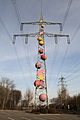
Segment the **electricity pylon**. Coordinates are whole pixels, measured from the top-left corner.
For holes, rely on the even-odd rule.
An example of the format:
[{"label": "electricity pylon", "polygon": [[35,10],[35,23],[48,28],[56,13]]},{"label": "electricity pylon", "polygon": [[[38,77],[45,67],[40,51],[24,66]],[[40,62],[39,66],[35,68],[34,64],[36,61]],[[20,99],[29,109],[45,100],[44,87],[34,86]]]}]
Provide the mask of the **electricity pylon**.
[{"label": "electricity pylon", "polygon": [[68,94],[67,93],[67,88],[66,87],[67,85],[64,77],[61,76],[61,78],[59,78],[58,86],[60,86],[60,87],[59,91],[58,96],[60,100],[61,104],[64,104]]},{"label": "electricity pylon", "polygon": [[[27,45],[28,41],[28,37],[36,37],[37,35],[38,39],[37,37],[38,43],[38,54],[37,63],[35,65],[37,69],[36,72],[36,81],[34,82],[35,88],[35,100],[36,106],[40,105],[44,105],[48,106],[48,97],[47,86],[47,82],[46,78],[47,80],[46,73],[47,73],[46,66],[46,62],[47,56],[45,54],[45,39],[43,38],[48,37],[54,37],[55,39],[55,44],[57,44],[57,38],[60,37],[67,37],[67,43],[70,44],[70,42],[69,35],[60,34],[56,34],[48,33],[44,31],[44,26],[49,25],[59,25],[60,29],[61,32],[62,30],[62,23],[47,22],[43,20],[43,17],[41,16],[40,20],[35,22],[29,22],[21,23],[20,29],[21,31],[23,30],[23,26],[26,25],[30,25],[28,24],[33,25],[38,25],[39,27],[39,31],[35,33],[25,34],[15,34],[13,37],[13,44],[15,44],[16,37],[25,37],[25,42]],[[42,53],[41,51],[42,49]]]}]

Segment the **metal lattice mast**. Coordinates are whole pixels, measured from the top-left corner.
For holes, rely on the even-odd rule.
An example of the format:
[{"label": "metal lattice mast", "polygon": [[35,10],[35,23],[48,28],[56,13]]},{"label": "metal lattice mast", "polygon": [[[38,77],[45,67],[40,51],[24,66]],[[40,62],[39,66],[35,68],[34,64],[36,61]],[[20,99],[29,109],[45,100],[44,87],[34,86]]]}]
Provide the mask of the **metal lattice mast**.
[{"label": "metal lattice mast", "polygon": [[59,93],[58,93],[61,104],[65,104],[64,103],[67,97],[67,88],[66,87],[67,85],[64,77],[61,76],[61,78],[59,78],[58,86],[60,86]]},{"label": "metal lattice mast", "polygon": [[[48,97],[47,90],[46,75],[46,62],[47,56],[45,54],[45,46],[44,31],[44,24],[40,24],[42,25],[39,25],[39,31],[37,41],[38,39],[38,60],[35,66],[36,66],[37,69],[36,80],[34,83],[36,87],[35,90],[36,88],[35,97],[36,98],[37,98],[36,106],[45,105],[49,106],[48,105]],[[40,23],[44,22],[43,21],[43,16],[40,20]]]},{"label": "metal lattice mast", "polygon": [[70,44],[70,42],[69,35],[59,34],[46,33],[44,30],[44,26],[47,25],[59,25],[60,27],[60,31],[62,31],[62,23],[47,22],[43,20],[43,17],[41,17],[41,19],[39,21],[35,22],[29,22],[21,23],[20,30],[23,30],[23,25],[30,25],[28,24],[34,25],[38,25],[39,27],[39,31],[37,33],[23,34],[17,34],[13,36],[13,44],[15,44],[16,37],[25,37],[25,42],[27,45],[28,41],[28,37],[36,37],[37,35],[38,47],[38,54],[37,61],[35,65],[36,69],[36,80],[34,81],[35,89],[35,99],[36,105],[44,105],[48,106],[48,99],[47,86],[47,82],[46,77],[47,79],[46,73],[47,69],[46,71],[46,62],[47,56],[45,54],[45,37],[53,37],[55,38],[55,42],[57,45],[57,41],[58,37],[67,37],[67,43]]}]

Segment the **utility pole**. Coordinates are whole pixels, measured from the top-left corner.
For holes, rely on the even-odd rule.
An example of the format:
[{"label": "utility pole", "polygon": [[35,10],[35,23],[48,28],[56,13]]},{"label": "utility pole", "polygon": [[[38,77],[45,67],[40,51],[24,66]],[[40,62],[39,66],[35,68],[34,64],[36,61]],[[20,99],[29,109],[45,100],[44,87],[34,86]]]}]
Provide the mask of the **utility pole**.
[{"label": "utility pole", "polygon": [[36,37],[37,35],[38,47],[38,52],[37,61],[35,65],[36,69],[36,80],[34,81],[35,91],[35,102],[36,106],[42,105],[40,106],[43,106],[44,105],[48,107],[48,97],[47,82],[47,77],[46,62],[47,56],[45,54],[45,39],[43,38],[48,37],[52,37],[56,38],[53,40],[55,40],[55,44],[57,44],[57,41],[58,37],[66,37],[67,39],[67,43],[70,44],[70,42],[69,35],[59,34],[54,34],[45,32],[44,27],[47,25],[58,25],[60,27],[60,31],[62,31],[62,23],[47,22],[43,20],[43,16],[41,16],[39,21],[33,22],[29,22],[21,23],[20,29],[21,31],[23,30],[23,26],[26,25],[38,25],[39,27],[39,31],[37,33],[23,34],[15,34],[13,37],[13,44],[15,44],[16,37],[25,37],[25,41],[26,45],[28,42],[28,38],[31,37]]},{"label": "utility pole", "polygon": [[58,86],[60,86],[59,92],[58,95],[62,106],[63,105],[65,104],[65,101],[67,97],[67,88],[66,87],[67,85],[64,77],[61,76],[61,78],[59,78]]}]

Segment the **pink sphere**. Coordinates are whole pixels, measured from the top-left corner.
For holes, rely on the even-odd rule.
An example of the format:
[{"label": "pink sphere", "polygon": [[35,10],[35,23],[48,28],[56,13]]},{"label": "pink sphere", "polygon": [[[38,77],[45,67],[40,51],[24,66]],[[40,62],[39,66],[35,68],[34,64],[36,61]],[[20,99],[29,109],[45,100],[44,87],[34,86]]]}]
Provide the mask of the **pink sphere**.
[{"label": "pink sphere", "polygon": [[36,68],[40,69],[42,66],[40,62],[37,62],[35,65]]},{"label": "pink sphere", "polygon": [[40,94],[39,97],[40,101],[44,102],[47,98],[47,95],[45,94]]},{"label": "pink sphere", "polygon": [[39,32],[40,35],[43,35],[44,33],[44,31]]}]

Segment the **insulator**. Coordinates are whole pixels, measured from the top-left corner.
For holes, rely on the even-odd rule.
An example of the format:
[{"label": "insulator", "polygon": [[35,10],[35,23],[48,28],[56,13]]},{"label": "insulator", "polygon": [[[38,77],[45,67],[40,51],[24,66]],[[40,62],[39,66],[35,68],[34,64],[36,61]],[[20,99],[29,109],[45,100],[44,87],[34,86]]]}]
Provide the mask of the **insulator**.
[{"label": "insulator", "polygon": [[71,38],[67,37],[67,43],[70,44],[70,39]]},{"label": "insulator", "polygon": [[63,29],[62,24],[60,24],[60,31],[64,30]]},{"label": "insulator", "polygon": [[28,44],[28,36],[26,36],[25,39],[25,44]]},{"label": "insulator", "polygon": [[16,36],[13,36],[13,42],[11,43],[15,44],[16,38]]},{"label": "insulator", "polygon": [[21,23],[20,27],[20,31],[24,30],[23,29],[23,23]]},{"label": "insulator", "polygon": [[55,34],[55,44],[59,43],[58,42],[57,36]]}]

